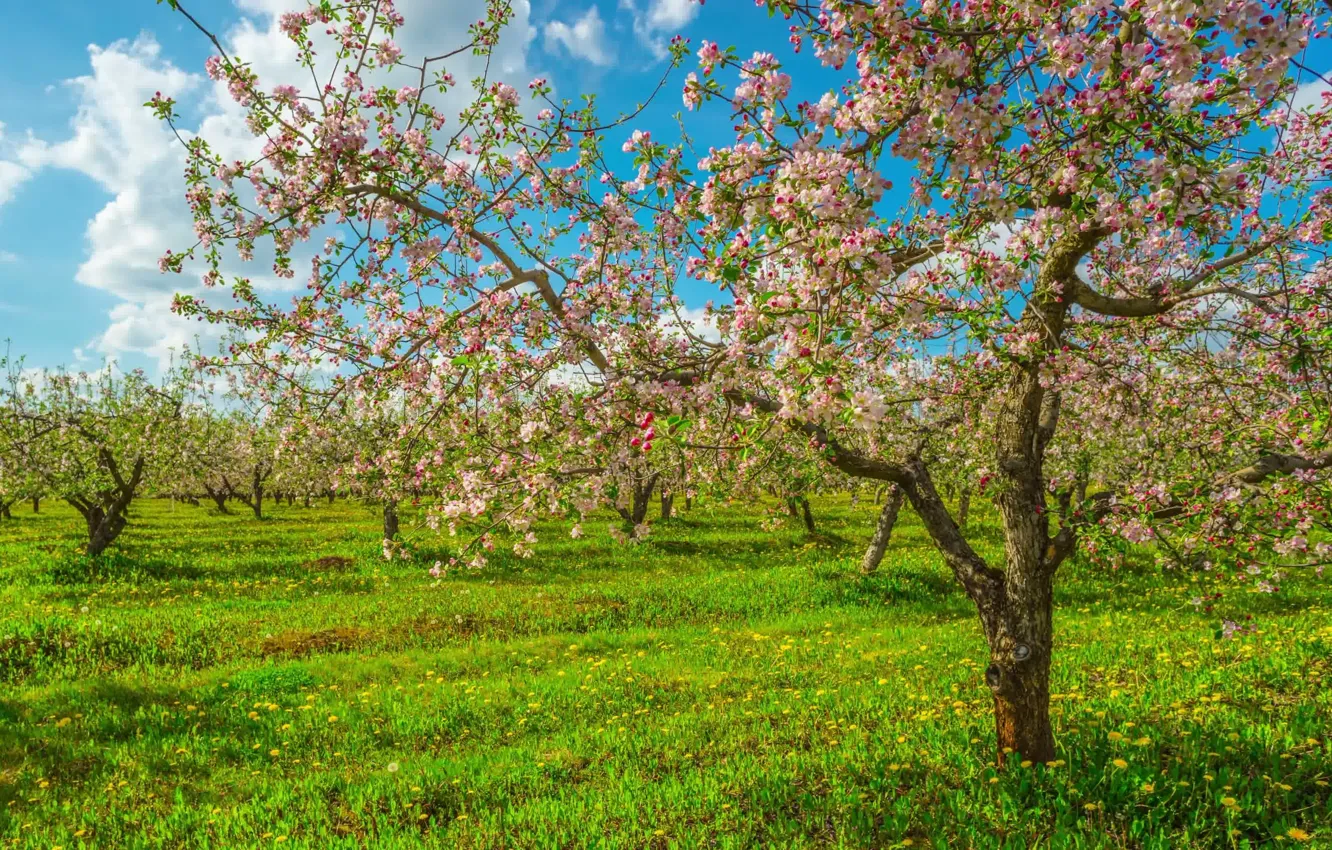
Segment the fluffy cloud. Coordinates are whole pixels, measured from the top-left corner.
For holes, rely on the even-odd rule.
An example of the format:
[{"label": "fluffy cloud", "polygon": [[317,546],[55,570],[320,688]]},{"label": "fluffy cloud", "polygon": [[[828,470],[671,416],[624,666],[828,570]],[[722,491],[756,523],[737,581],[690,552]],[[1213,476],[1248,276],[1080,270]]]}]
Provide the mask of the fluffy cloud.
[{"label": "fluffy cloud", "polygon": [[544,32],[547,49],[554,51],[557,46],[562,46],[570,55],[601,66],[609,65],[613,60],[606,46],[605,26],[596,7],[592,5],[582,17],[572,24],[554,20],[546,24]]},{"label": "fluffy cloud", "polygon": [[632,18],[633,30],[639,41],[658,58],[666,56],[669,39],[695,18],[702,4],[699,0],[647,0],[646,5],[640,0],[620,0],[620,7],[628,11]]},{"label": "fluffy cloud", "polygon": [[[184,197],[184,152],[178,139],[142,105],[158,90],[179,100],[182,113],[199,115],[197,126],[180,128],[183,136],[203,135],[218,154],[228,159],[253,158],[261,145],[245,128],[243,111],[227,94],[224,85],[172,65],[150,34],[89,49],[90,73],[65,82],[77,95],[78,107],[67,138],[54,140],[30,137],[20,144],[5,146],[0,134],[0,205],[24,182],[51,168],[83,173],[112,197],[84,228],[88,254],[75,276],[79,283],[113,294],[123,302],[110,310],[108,329],[89,346],[109,357],[132,351],[165,362],[185,344],[217,342],[220,330],[172,315],[169,303],[177,291],[203,294],[198,266],[180,275],[161,275],[156,264],[166,250],[180,251],[195,243],[191,219]],[[299,65],[294,46],[277,25],[281,13],[306,8],[305,0],[238,0],[243,17],[221,35],[227,51],[248,61],[266,86],[287,83],[310,88],[310,71]],[[486,0],[458,0],[442,15],[433,0],[399,0],[397,7],[409,22],[397,39],[407,61],[452,50],[468,42],[467,25],[485,15]],[[526,53],[537,31],[531,26],[529,0],[516,0],[513,21],[493,53],[489,75],[525,85],[528,75]],[[272,254],[257,250],[254,262],[229,261],[223,274],[248,276],[261,291],[276,295],[296,285],[272,275]],[[450,62],[449,69],[459,80],[470,80],[487,72],[482,60],[466,52]],[[455,115],[469,94],[464,85],[434,104]],[[311,249],[296,251],[295,268],[307,268]],[[416,81],[388,77],[372,81],[401,85]]]},{"label": "fluffy cloud", "polygon": [[1298,87],[1291,99],[1291,107],[1296,110],[1303,110],[1322,106],[1324,93],[1332,91],[1332,87],[1326,80],[1326,74],[1323,78],[1315,79]]},{"label": "fluffy cloud", "polygon": [[[24,166],[10,158],[0,158],[0,207],[13,198],[19,186],[31,176],[31,172]],[[5,125],[0,121],[0,152],[6,150]]]}]

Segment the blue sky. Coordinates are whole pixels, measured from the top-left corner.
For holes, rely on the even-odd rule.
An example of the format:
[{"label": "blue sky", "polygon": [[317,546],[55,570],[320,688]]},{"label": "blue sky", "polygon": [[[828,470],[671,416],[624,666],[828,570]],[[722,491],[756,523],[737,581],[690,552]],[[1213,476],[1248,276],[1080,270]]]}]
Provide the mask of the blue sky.
[{"label": "blue sky", "polygon": [[[192,241],[180,174],[180,151],[141,105],[157,89],[180,98],[189,127],[234,128],[235,108],[217,99],[202,70],[210,45],[178,16],[150,0],[63,0],[57,3],[15,4],[0,34],[0,186],[0,337],[34,366],[97,365],[108,355],[127,365],[154,366],[198,331],[169,315],[170,296],[189,279],[158,274],[155,261],[165,249],[186,247]],[[693,0],[516,0],[517,20],[500,52],[512,82],[522,84],[535,75],[549,76],[562,96],[596,91],[607,113],[630,108],[647,93],[665,66],[661,47],[675,33],[738,44],[745,53],[784,40],[785,26],[738,0],[699,5]],[[186,7],[244,58],[264,58],[276,38],[275,15],[286,9],[304,8],[305,0],[185,0]],[[400,40],[410,57],[413,38],[422,46],[454,48],[467,24],[481,16],[482,0],[397,0],[409,23]],[[680,76],[661,95],[668,101],[644,127],[670,132],[669,114],[679,109]]]},{"label": "blue sky", "polygon": [[[177,15],[152,0],[61,0],[11,5],[0,38],[0,205],[0,336],[32,365],[94,367],[110,356],[127,366],[158,366],[201,328],[171,315],[168,307],[176,288],[191,285],[190,277],[159,275],[155,263],[167,247],[178,250],[194,242],[180,178],[182,151],[142,105],[157,89],[180,99],[187,129],[224,142],[238,127],[238,110],[201,73],[210,45]],[[606,114],[629,109],[648,93],[664,68],[663,43],[679,32],[696,46],[705,38],[737,47],[741,55],[784,46],[788,22],[769,18],[749,0],[642,0],[514,0],[517,20],[496,54],[504,76],[521,88],[535,75],[550,77],[562,97],[596,91]],[[187,8],[270,81],[292,70],[279,54],[288,41],[275,28],[279,12],[305,7],[305,0],[183,0]],[[485,0],[396,0],[409,23],[398,40],[409,57],[461,45],[466,25],[480,17]],[[660,138],[672,138],[683,73],[664,89],[660,106],[635,123]],[[724,142],[729,123],[720,109],[695,114],[690,126],[699,145]],[[804,97],[815,99],[842,76],[831,72],[801,77]],[[1318,43],[1306,58],[1315,69],[1332,67],[1327,43]],[[1320,84],[1311,83],[1300,94],[1311,103]],[[472,77],[466,66],[452,66],[459,80]]]}]

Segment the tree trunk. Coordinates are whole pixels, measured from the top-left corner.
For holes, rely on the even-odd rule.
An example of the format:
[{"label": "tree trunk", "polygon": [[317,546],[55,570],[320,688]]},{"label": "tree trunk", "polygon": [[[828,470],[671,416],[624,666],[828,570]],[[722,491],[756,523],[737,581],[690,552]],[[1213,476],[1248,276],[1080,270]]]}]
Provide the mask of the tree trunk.
[{"label": "tree trunk", "polygon": [[31,501],[34,515],[35,514],[39,513],[40,507],[41,497],[33,497]]},{"label": "tree trunk", "polygon": [[327,492],[328,505],[333,505],[335,501],[337,493],[335,489],[330,488]]},{"label": "tree trunk", "polygon": [[295,502],[295,495],[291,493],[287,493],[287,506],[293,506]]},{"label": "tree trunk", "polygon": [[629,509],[617,507],[617,511],[625,522],[635,527],[642,524],[646,518],[651,495],[660,476],[660,472],[655,472],[642,483],[634,482],[631,497],[631,504]]},{"label": "tree trunk", "polygon": [[311,506],[311,496],[308,492],[304,495],[303,502],[303,506],[308,510]]},{"label": "tree trunk", "polygon": [[231,513],[226,505],[227,497],[225,490],[215,490],[205,484],[205,491],[208,496],[215,504],[219,512],[225,515]]},{"label": "tree trunk", "polygon": [[686,491],[685,500],[685,511],[691,511],[692,509],[693,497],[688,490]]},{"label": "tree trunk", "polygon": [[248,504],[252,509],[255,519],[262,520],[262,510],[264,494],[263,479],[260,471],[257,466],[252,474],[252,479],[251,496]]},{"label": "tree trunk", "polygon": [[387,499],[383,505],[383,538],[386,540],[393,540],[397,538],[399,531],[399,518],[397,510],[397,501],[394,499]]},{"label": "tree trunk", "polygon": [[663,491],[660,498],[660,516],[662,520],[670,519],[672,513],[674,494]]},{"label": "tree trunk", "polygon": [[905,495],[902,488],[891,484],[889,496],[880,513],[875,531],[862,560],[862,572],[867,575],[872,574],[877,570],[886,552]]},{"label": "tree trunk", "polygon": [[10,502],[0,502],[0,518],[7,519],[13,519],[13,517],[10,508]]},{"label": "tree trunk", "polygon": [[89,535],[88,555],[95,556],[102,554],[117,537],[126,525],[126,520],[122,514],[105,512],[100,508],[95,508],[87,520]]},{"label": "tree trunk", "polygon": [[808,533],[814,533],[816,529],[814,519],[811,512],[810,504],[807,498],[801,496],[800,503],[805,527]]},{"label": "tree trunk", "polygon": [[958,507],[958,518],[957,523],[960,529],[964,529],[967,527],[968,517],[971,498],[971,488],[968,486],[963,489],[959,498]]},{"label": "tree trunk", "polygon": [[1002,617],[1005,626],[988,635],[992,659],[985,676],[994,698],[998,762],[1003,765],[1009,756],[1038,763],[1052,761],[1055,757],[1055,745],[1049,710],[1050,694],[1049,687],[1052,641],[1052,606],[1048,582],[1044,589],[1036,588],[1033,596],[1028,597],[1024,591],[1009,587]]}]

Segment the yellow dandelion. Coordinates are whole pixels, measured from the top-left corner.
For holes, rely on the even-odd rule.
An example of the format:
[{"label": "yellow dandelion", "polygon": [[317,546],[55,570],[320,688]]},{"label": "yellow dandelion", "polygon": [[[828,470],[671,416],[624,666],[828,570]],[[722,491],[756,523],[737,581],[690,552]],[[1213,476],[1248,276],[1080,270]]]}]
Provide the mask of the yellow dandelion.
[{"label": "yellow dandelion", "polygon": [[1296,841],[1302,842],[1308,841],[1311,837],[1309,833],[1296,827],[1292,827],[1286,832],[1286,836]]},{"label": "yellow dandelion", "polygon": [[1122,759],[1116,759],[1112,761],[1113,765],[1118,768],[1123,769],[1128,767],[1128,763]]}]

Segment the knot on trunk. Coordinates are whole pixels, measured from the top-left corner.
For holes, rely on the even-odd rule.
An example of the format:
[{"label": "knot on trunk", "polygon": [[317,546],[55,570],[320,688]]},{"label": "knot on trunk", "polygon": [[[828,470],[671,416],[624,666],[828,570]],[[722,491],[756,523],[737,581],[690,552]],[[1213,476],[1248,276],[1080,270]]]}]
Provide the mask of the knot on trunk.
[{"label": "knot on trunk", "polygon": [[1023,672],[1022,668],[1032,657],[1032,649],[1027,644],[1015,644],[1008,654],[1007,663],[1002,664],[997,660],[990,663],[987,667],[984,674],[986,684],[994,694],[1001,695],[1020,687],[1019,680]]}]

